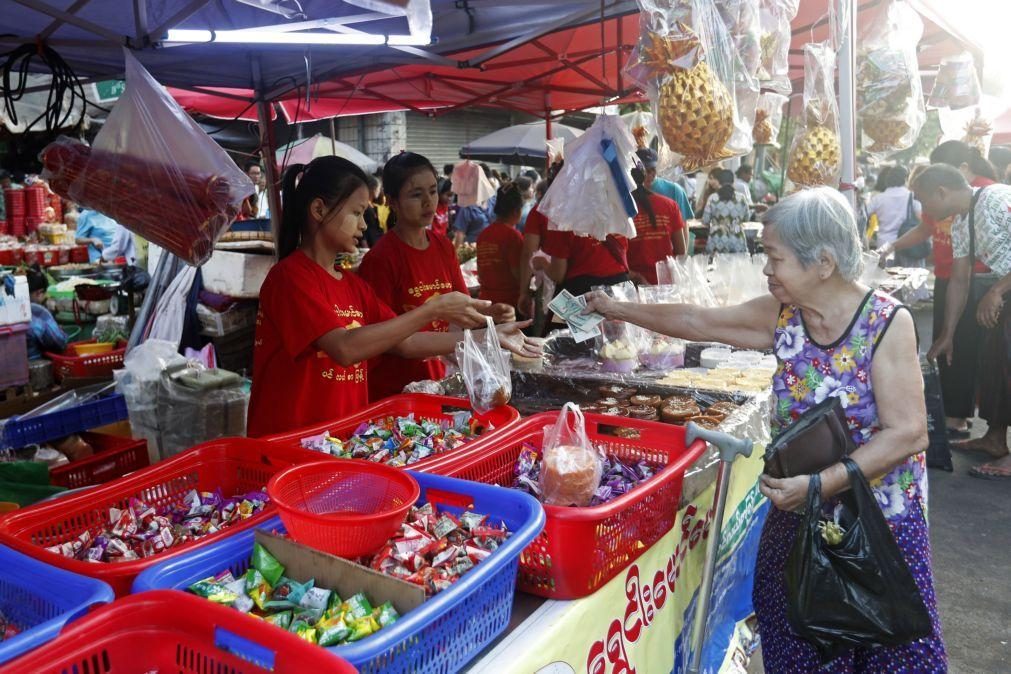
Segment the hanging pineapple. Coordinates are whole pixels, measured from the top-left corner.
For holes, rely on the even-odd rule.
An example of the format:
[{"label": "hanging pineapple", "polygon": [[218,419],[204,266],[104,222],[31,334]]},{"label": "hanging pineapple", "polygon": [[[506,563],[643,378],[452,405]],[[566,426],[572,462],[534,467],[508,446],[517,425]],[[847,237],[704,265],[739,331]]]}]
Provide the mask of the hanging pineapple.
[{"label": "hanging pineapple", "polygon": [[835,53],[827,43],[805,45],[805,72],[804,113],[805,127],[794,140],[789,159],[788,178],[800,187],[807,187],[821,185],[832,185],[837,181],[841,165],[842,154],[838,126],[838,116],[834,91]]},{"label": "hanging pineapple", "polygon": [[654,73],[659,83],[655,96],[656,116],[659,131],[670,148],[683,157],[681,163],[686,171],[694,170],[731,156],[725,147],[733,132],[735,110],[732,95],[703,58],[702,48],[697,34],[689,27],[679,22],[676,31],[664,37],[650,31],[644,34],[639,47],[640,63]]}]

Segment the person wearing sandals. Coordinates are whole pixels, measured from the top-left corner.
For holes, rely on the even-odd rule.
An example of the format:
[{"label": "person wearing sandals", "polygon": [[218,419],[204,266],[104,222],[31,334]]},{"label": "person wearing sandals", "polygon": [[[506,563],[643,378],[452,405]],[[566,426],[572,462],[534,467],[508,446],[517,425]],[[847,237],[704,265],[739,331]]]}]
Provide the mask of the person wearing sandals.
[{"label": "person wearing sandals", "polygon": [[[1011,479],[1011,460],[1006,433],[1011,422],[1011,306],[1005,302],[1011,297],[1011,186],[999,184],[973,189],[959,170],[945,165],[933,165],[917,178],[914,189],[926,212],[936,219],[954,217],[951,233],[954,260],[946,300],[946,311],[943,328],[928,353],[928,357],[951,362],[956,328],[968,303],[975,301],[974,317],[981,331],[978,374],[979,382],[979,416],[987,422],[988,430],[983,437],[952,445],[953,449],[983,452],[995,459],[969,470],[972,476],[989,479]],[[992,272],[985,276],[971,273],[977,260],[985,263]]]},{"label": "person wearing sandals", "polygon": [[[811,475],[777,479],[762,474],[759,489],[773,504],[764,526],[756,562],[753,597],[766,671],[837,673],[915,672],[925,674],[947,672],[947,658],[935,597],[926,514],[927,476],[924,451],[928,444],[926,412],[913,315],[893,297],[860,284],[862,253],[855,217],[846,199],[835,189],[820,187],[794,193],[766,212],[763,236],[769,293],[739,306],[706,308],[683,304],[640,305],[616,302],[600,292],[587,296],[587,311],[596,311],[608,319],[629,321],[652,331],[695,341],[716,341],[744,348],[774,350],[779,364],[774,380],[773,433],[790,425],[807,410],[832,396],[840,399],[856,449],[851,456],[865,476],[911,572],[932,621],[931,635],[900,646],[852,649],[822,667],[816,648],[796,635],[788,624],[785,566],[802,519],[798,513],[806,506]],[[846,467],[839,462],[820,471],[822,494],[829,510],[849,484]]]}]

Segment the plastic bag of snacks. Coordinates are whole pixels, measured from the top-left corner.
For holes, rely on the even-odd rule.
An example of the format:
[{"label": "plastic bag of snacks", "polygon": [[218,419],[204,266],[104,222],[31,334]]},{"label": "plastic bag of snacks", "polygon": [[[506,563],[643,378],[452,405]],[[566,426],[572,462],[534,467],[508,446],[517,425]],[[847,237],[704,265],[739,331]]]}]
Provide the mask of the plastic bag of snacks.
[{"label": "plastic bag of snacks", "polygon": [[603,467],[603,455],[590,441],[586,432],[583,414],[576,403],[566,403],[554,425],[545,427],[544,441],[539,483],[542,502],[549,505],[585,507],[589,505],[600,483]]},{"label": "plastic bag of snacks", "polygon": [[955,110],[979,104],[981,97],[981,88],[978,75],[972,54],[968,52],[963,52],[955,56],[942,59],[928,102],[929,106]]},{"label": "plastic bag of snacks", "polygon": [[[605,320],[600,324],[601,334],[597,338],[597,352],[604,372],[619,374],[628,374],[638,368],[640,354],[648,344],[648,333],[641,328],[626,322]],[[640,303],[640,299],[636,288],[630,281],[619,285],[595,288],[622,302]]]},{"label": "plastic bag of snacks", "polygon": [[548,219],[552,230],[569,231],[603,241],[610,234],[634,238],[636,232],[632,219],[638,212],[632,193],[636,186],[631,176],[632,160],[636,145],[629,130],[619,116],[599,115],[589,129],[577,139],[569,142],[565,147],[566,161],[538,206],[538,211]]},{"label": "plastic bag of snacks", "polygon": [[905,2],[899,1],[888,5],[862,46],[858,58],[857,81],[858,106],[857,110],[865,139],[864,148],[871,153],[892,153],[909,148],[915,141],[926,119],[917,54],[917,45],[923,34],[923,25],[918,13]]},{"label": "plastic bag of snacks", "polygon": [[[736,97],[738,69],[744,70],[732,39],[712,0],[697,0],[671,7],[661,0],[640,0],[640,39],[626,68],[627,74],[645,89],[653,103],[654,115],[662,137],[673,152],[672,159],[688,172],[751,150],[751,124],[739,119]],[[737,125],[745,132],[738,135],[746,146],[736,147],[731,142]]]},{"label": "plastic bag of snacks", "polygon": [[829,43],[805,44],[804,51],[805,72],[804,91],[804,127],[796,134],[790,150],[787,177],[799,187],[824,185],[835,186],[838,182],[841,169],[841,150],[838,111],[834,89],[836,57],[835,51]]},{"label": "plastic bag of snacks", "polygon": [[196,266],[208,260],[215,242],[226,231],[240,211],[241,201],[253,192],[252,182],[185,112],[128,51],[124,49],[127,87],[91,147],[64,137],[48,145],[41,154],[45,177],[55,193],[105,214],[136,233]]},{"label": "plastic bag of snacks", "polygon": [[732,40],[732,51],[735,62],[735,75],[734,80],[737,115],[734,132],[729,143],[735,154],[750,152],[753,146],[752,131],[760,94],[760,86],[757,75],[761,64],[760,36],[761,28],[758,6],[753,0],[722,0],[716,6]]},{"label": "plastic bag of snacks", "polygon": [[786,95],[792,94],[792,84],[789,77],[789,51],[792,38],[791,24],[799,9],[799,0],[760,0],[759,16],[761,29],[760,44],[760,65],[758,76],[762,89]]},{"label": "plastic bag of snacks", "polygon": [[[639,354],[639,361],[642,366],[649,370],[664,372],[684,366],[685,352],[685,345],[683,340],[660,333],[646,331],[646,342]],[[672,285],[662,286],[642,287],[638,290],[643,303],[653,305],[675,303],[677,299],[677,291]]]},{"label": "plastic bag of snacks", "polygon": [[765,92],[761,96],[758,102],[753,129],[753,140],[756,145],[770,145],[777,148],[779,147],[778,139],[782,122],[784,106],[788,101],[788,97],[777,93]]},{"label": "plastic bag of snacks", "polygon": [[510,357],[503,351],[491,318],[487,318],[487,327],[482,345],[475,336],[472,330],[464,331],[464,341],[456,346],[456,355],[472,406],[477,411],[483,413],[506,404],[510,401],[512,389],[510,363]]}]

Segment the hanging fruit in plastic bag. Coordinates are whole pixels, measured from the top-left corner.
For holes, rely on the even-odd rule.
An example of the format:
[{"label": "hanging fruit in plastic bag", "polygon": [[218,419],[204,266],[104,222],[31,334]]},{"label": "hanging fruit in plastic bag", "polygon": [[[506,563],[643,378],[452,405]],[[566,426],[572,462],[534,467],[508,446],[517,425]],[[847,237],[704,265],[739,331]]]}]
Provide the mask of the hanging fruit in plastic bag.
[{"label": "hanging fruit in plastic bag", "polygon": [[863,44],[858,56],[857,83],[858,105],[857,113],[865,136],[872,142],[864,148],[871,153],[893,153],[909,148],[915,142],[926,119],[916,49],[923,32],[923,25],[918,13],[905,2],[898,1],[888,5]]},{"label": "hanging fruit in plastic bag", "polygon": [[778,138],[783,116],[783,107],[788,101],[787,97],[776,93],[766,92],[761,95],[758,103],[753,130],[753,140],[756,145],[772,145],[778,147]]},{"label": "hanging fruit in plastic bag", "polygon": [[981,111],[977,109],[973,118],[964,126],[965,132],[962,141],[979,150],[982,156],[987,156],[989,148],[990,138],[993,133],[993,129],[992,124],[983,117]]},{"label": "hanging fruit in plastic bag", "polygon": [[789,77],[789,51],[792,38],[791,24],[799,9],[799,0],[760,0],[759,19],[761,28],[760,43],[760,64],[757,76],[763,89],[787,95],[792,94],[792,84]]},{"label": "hanging fruit in plastic bag", "polygon": [[835,52],[828,43],[805,45],[805,56],[804,129],[799,132],[794,140],[789,157],[788,178],[797,185],[803,187],[834,184],[838,181],[842,155],[838,123],[838,113],[834,91]]},{"label": "hanging fruit in plastic bag", "polygon": [[953,57],[948,57],[942,60],[928,101],[928,105],[941,108],[945,107],[956,110],[979,104],[981,97],[981,89],[978,75],[972,54],[968,52],[964,52]]}]

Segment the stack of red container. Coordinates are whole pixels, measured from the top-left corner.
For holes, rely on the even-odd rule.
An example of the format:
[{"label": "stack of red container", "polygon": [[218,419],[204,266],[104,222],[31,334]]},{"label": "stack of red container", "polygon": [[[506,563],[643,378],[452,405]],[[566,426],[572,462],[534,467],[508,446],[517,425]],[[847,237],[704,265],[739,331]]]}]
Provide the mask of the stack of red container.
[{"label": "stack of red container", "polygon": [[23,237],[25,234],[25,199],[24,190],[18,189],[6,189],[4,192],[5,207],[9,233],[17,237]]},{"label": "stack of red container", "polygon": [[45,209],[48,205],[48,196],[46,188],[41,185],[34,185],[23,189],[25,204],[25,230],[29,234],[37,230],[39,225],[45,222],[44,217],[44,213]]}]

